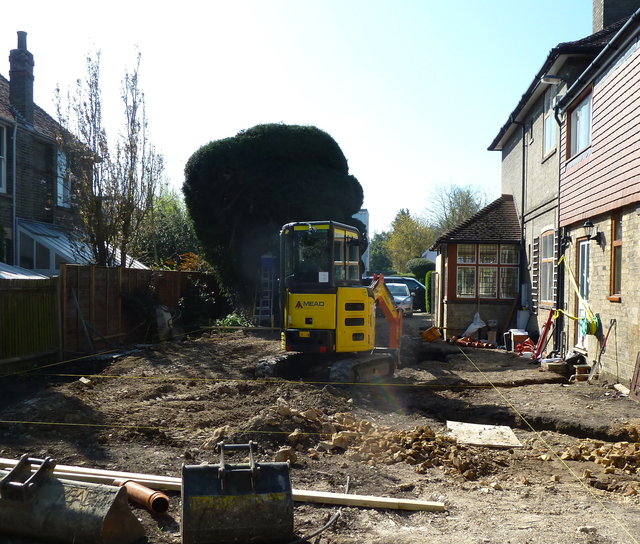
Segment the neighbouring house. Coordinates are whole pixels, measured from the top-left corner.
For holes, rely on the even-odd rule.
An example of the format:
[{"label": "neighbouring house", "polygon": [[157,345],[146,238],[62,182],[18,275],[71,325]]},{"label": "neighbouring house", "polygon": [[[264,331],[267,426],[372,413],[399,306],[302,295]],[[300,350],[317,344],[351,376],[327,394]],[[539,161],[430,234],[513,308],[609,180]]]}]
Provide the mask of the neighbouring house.
[{"label": "neighbouring house", "polygon": [[[51,116],[34,103],[34,58],[27,48],[27,34],[19,31],[17,47],[9,53],[9,81],[0,74],[0,262],[4,262],[50,276],[58,273],[62,263],[89,264],[92,260],[90,249],[73,235],[76,215],[72,201],[73,189],[68,173],[66,156],[58,140],[64,129]],[[142,264],[132,260],[127,266],[147,268]]]},{"label": "neighbouring house", "polygon": [[495,322],[492,326],[503,331],[509,329],[512,319],[516,315],[520,282],[521,244],[521,229],[513,195],[503,195],[462,224],[439,237],[430,249],[437,251],[435,283],[432,288],[435,294],[434,325],[444,330],[447,337],[458,336],[466,330],[477,312],[485,323]]},{"label": "neighbouring house", "polygon": [[[596,360],[611,319],[616,319],[617,340],[624,339],[624,352],[610,346],[603,358],[604,372],[622,380],[630,380],[640,344],[636,339],[638,327],[637,301],[623,297],[620,291],[631,294],[633,277],[633,232],[640,192],[638,188],[638,115],[640,74],[633,47],[637,36],[639,0],[593,0],[593,34],[581,40],[562,43],[552,49],[513,111],[488,148],[502,153],[502,193],[513,195],[521,224],[524,256],[520,304],[531,312],[525,328],[536,338],[552,309],[565,310],[555,321],[552,349],[564,354],[574,351],[584,354],[588,362]],[[573,318],[588,317],[591,311],[599,313],[605,330],[597,336],[582,333],[583,323]],[[601,233],[597,240],[582,232],[584,224]],[[580,304],[578,296],[589,303]]]},{"label": "neighbouring house", "polygon": [[18,31],[18,47],[10,52],[9,81],[0,75],[0,260],[17,266],[52,273],[66,257],[52,252],[45,238],[22,235],[21,220],[50,225],[70,226],[73,220],[73,212],[70,205],[70,189],[61,170],[60,149],[55,139],[61,128],[55,120],[33,102],[34,70],[33,55],[27,50],[26,33]]}]

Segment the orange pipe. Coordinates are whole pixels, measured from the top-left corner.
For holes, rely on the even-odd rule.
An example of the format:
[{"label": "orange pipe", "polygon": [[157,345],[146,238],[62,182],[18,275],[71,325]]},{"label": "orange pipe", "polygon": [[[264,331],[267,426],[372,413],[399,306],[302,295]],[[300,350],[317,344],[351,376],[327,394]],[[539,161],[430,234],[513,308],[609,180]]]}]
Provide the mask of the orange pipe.
[{"label": "orange pipe", "polygon": [[169,508],[169,499],[167,495],[162,492],[151,489],[132,480],[115,479],[113,483],[117,486],[125,487],[130,500],[146,507],[151,512],[157,514],[163,514],[167,512]]}]

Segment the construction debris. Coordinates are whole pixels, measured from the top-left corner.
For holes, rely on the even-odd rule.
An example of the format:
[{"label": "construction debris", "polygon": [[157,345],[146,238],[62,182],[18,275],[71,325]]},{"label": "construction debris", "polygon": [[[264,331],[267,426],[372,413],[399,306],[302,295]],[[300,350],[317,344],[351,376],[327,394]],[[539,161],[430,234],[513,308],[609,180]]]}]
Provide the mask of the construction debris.
[{"label": "construction debris", "polygon": [[591,439],[587,439],[580,442],[577,446],[569,448],[560,453],[560,459],[565,460],[588,461],[596,463],[610,469],[608,472],[612,473],[619,470],[627,474],[640,474],[640,443],[621,442],[609,443]]}]

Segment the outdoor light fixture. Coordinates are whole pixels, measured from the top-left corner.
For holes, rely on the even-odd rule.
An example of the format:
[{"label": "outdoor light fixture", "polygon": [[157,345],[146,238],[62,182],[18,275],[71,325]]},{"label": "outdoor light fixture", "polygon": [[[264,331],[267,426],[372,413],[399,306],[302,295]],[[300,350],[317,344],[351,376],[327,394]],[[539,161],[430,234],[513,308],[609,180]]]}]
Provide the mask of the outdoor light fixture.
[{"label": "outdoor light fixture", "polygon": [[602,232],[597,231],[597,227],[593,225],[593,223],[588,219],[583,225],[584,233],[588,240],[595,240],[598,245],[602,245],[604,241],[603,234]]}]

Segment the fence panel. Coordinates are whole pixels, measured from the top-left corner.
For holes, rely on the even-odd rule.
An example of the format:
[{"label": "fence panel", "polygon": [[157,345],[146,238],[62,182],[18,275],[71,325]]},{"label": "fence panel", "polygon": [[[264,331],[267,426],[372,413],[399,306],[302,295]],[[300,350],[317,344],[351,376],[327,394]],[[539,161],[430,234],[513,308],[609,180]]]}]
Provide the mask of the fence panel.
[{"label": "fence panel", "polygon": [[0,279],[0,363],[25,361],[58,354],[61,348],[58,309],[58,278],[51,279],[28,279],[22,280]]},{"label": "fence panel", "polygon": [[193,279],[207,275],[193,272],[163,271],[123,268],[111,268],[76,265],[63,265],[61,269],[61,300],[63,320],[63,346],[66,355],[91,353],[112,348],[117,345],[149,341],[149,321],[155,317],[155,305],[164,305],[173,311]]}]

